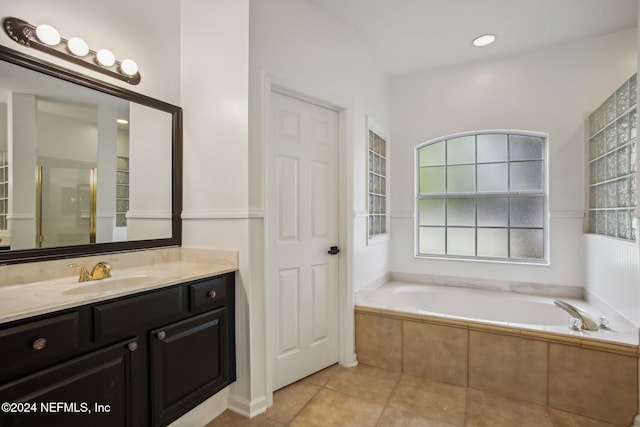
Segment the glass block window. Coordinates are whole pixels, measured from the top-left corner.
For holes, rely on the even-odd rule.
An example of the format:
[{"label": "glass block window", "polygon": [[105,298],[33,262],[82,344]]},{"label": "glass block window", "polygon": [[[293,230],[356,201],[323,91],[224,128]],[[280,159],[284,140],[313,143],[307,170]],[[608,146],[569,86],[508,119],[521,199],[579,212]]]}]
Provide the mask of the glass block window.
[{"label": "glass block window", "polygon": [[588,228],[589,232],[635,241],[637,232],[634,220],[634,211],[637,204],[637,165],[636,161],[637,141],[636,75],[634,75],[617,90],[599,107],[590,116],[588,121],[589,137],[588,141],[589,175],[589,187]]},{"label": "glass block window", "polygon": [[126,214],[129,209],[129,158],[119,156],[117,159],[116,184],[116,227],[126,227],[127,223]]},{"label": "glass block window", "polygon": [[387,231],[388,218],[387,211],[388,202],[387,189],[387,141],[375,132],[369,129],[368,170],[368,233],[369,238],[385,235]]},{"label": "glass block window", "polygon": [[487,131],[445,137],[422,144],[416,148],[417,177],[416,220],[416,256],[429,256],[510,260],[540,262],[546,260],[546,219],[547,215],[546,188],[546,135],[538,133],[511,131]]}]

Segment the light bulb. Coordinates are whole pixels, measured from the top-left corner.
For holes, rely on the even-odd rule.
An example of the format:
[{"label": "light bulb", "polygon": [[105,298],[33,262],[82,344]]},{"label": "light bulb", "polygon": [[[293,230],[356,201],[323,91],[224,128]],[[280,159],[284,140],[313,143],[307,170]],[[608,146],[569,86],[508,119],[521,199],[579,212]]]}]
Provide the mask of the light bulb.
[{"label": "light bulb", "polygon": [[106,49],[101,49],[97,52],[96,57],[96,59],[99,64],[106,67],[110,67],[114,65],[116,60],[114,55],[110,50]]},{"label": "light bulb", "polygon": [[496,36],[492,34],[486,34],[475,38],[473,41],[473,45],[477,47],[483,47],[488,45],[492,43],[496,40]]},{"label": "light bulb", "polygon": [[76,56],[81,57],[86,56],[89,52],[89,48],[87,43],[83,40],[77,37],[72,37],[74,38],[69,39],[67,45],[70,52]]},{"label": "light bulb", "polygon": [[36,35],[39,41],[47,45],[54,46],[61,42],[61,37],[59,33],[55,28],[51,26],[46,24],[41,24],[36,29]]},{"label": "light bulb", "polygon": [[120,70],[125,74],[130,76],[134,76],[138,71],[138,66],[135,61],[134,61],[130,59],[127,59],[123,60],[120,66]]}]

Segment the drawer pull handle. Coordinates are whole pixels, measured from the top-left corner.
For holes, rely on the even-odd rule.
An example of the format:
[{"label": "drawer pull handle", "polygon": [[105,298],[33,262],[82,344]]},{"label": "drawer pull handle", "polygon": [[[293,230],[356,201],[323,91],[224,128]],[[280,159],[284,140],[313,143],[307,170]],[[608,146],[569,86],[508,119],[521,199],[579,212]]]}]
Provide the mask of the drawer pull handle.
[{"label": "drawer pull handle", "polygon": [[132,352],[137,350],[138,346],[137,342],[129,342],[127,346],[130,351],[132,351]]},{"label": "drawer pull handle", "polygon": [[209,291],[207,295],[212,299],[215,299],[217,295],[216,291],[214,290],[210,291]]},{"label": "drawer pull handle", "polygon": [[45,348],[47,344],[47,340],[44,338],[38,338],[33,342],[32,346],[34,350],[41,350]]},{"label": "drawer pull handle", "polygon": [[166,333],[165,331],[161,331],[157,333],[157,338],[160,340],[164,340],[166,337]]}]

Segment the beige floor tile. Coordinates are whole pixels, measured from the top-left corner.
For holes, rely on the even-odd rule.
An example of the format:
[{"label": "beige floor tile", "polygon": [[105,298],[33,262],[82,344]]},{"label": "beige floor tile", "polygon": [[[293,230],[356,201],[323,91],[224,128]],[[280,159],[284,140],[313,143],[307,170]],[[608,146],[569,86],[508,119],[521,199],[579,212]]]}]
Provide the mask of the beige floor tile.
[{"label": "beige floor tile", "polygon": [[368,365],[400,372],[402,367],[402,357],[401,352],[402,332],[401,321],[396,319],[392,319],[374,315],[362,314],[357,313],[355,317],[356,338],[356,350],[359,362]]},{"label": "beige floor tile", "polygon": [[410,375],[425,377],[434,380],[467,387],[468,332],[466,329],[417,322],[403,321],[403,372]]},{"label": "beige floor tile", "polygon": [[325,386],[328,381],[335,376],[336,373],[344,369],[348,369],[335,364],[324,369],[306,377],[300,381],[306,382],[320,386]]},{"label": "beige floor tile", "polygon": [[549,409],[550,415],[556,427],[616,427],[615,425],[573,414],[550,408]]},{"label": "beige floor tile", "polygon": [[475,331],[469,331],[469,387],[477,390],[481,390],[542,405],[547,405],[547,358],[548,344],[545,342],[504,335]]},{"label": "beige floor tile", "polygon": [[249,419],[233,412],[229,410],[228,409],[204,427],[285,427],[284,425],[271,420],[262,415]]},{"label": "beige floor tile", "polygon": [[297,426],[302,427],[311,427],[315,426],[324,427],[337,427],[341,426],[360,427],[375,426],[384,406],[361,398],[326,389],[322,389],[308,404],[298,416],[293,421],[290,425],[293,427]]},{"label": "beige floor tile", "polygon": [[595,419],[619,425],[629,425],[633,423],[633,419],[638,410],[638,358],[559,344],[549,344],[549,407],[579,414]]},{"label": "beige floor tile", "polygon": [[279,390],[274,393],[273,399],[274,401],[272,406],[268,408],[264,415],[269,419],[284,424],[290,423],[293,419],[316,394],[322,388],[318,386],[304,381],[299,381]]},{"label": "beige floor tile", "polygon": [[400,373],[360,364],[354,367],[337,371],[331,380],[326,384],[326,388],[345,393],[353,396],[360,397],[375,402],[385,404],[389,397],[398,380]]},{"label": "beige floor tile", "polygon": [[539,405],[524,401],[511,399],[494,394],[469,389],[467,397],[467,411],[466,426],[471,427],[514,427],[512,426],[524,427],[528,426],[535,427],[552,427],[553,425],[546,406]]},{"label": "beige floor tile", "polygon": [[459,425],[464,424],[466,395],[465,388],[447,384],[435,382],[425,378],[415,377],[403,374],[391,395],[388,404],[389,406],[418,414],[424,417]]},{"label": "beige floor tile", "polygon": [[426,418],[422,416],[406,411],[388,406],[384,410],[376,427],[456,427],[456,425],[436,420]]}]

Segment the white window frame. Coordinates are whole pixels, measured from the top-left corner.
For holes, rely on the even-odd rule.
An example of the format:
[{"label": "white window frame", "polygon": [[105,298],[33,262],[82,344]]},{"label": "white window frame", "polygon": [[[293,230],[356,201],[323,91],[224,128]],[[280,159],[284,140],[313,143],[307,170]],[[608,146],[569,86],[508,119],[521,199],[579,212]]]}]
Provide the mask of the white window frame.
[{"label": "white window frame", "polygon": [[[367,115],[365,154],[365,168],[366,174],[365,181],[367,189],[365,199],[367,222],[367,245],[388,241],[390,239],[391,215],[390,211],[391,205],[390,201],[391,197],[390,191],[391,187],[390,178],[390,168],[391,146],[389,133],[372,118]],[[369,165],[369,157],[370,149],[369,132],[373,132],[385,141],[385,157],[384,155],[385,164],[385,208],[384,218],[385,224],[385,233],[371,235],[369,231],[370,227],[371,216],[373,213],[369,202],[370,198],[369,176],[371,172]]]},{"label": "white window frame", "polygon": [[[535,131],[506,129],[483,130],[463,132],[443,136],[424,142],[416,146],[414,150],[414,257],[421,259],[433,259],[454,260],[475,261],[495,263],[536,265],[550,265],[550,232],[549,181],[549,134]],[[486,135],[484,134],[513,134],[543,138],[542,158],[543,166],[543,200],[544,205],[543,212],[543,257],[539,259],[472,256],[439,254],[424,254],[420,252],[419,241],[420,229],[419,202],[422,198],[420,192],[420,162],[419,153],[420,149],[428,145],[451,139],[468,136]],[[470,193],[469,197],[477,199],[497,194]],[[507,198],[510,194],[526,196],[526,192],[507,192],[503,193]],[[478,227],[476,224],[475,229],[477,234]],[[474,165],[478,165],[477,158]],[[512,227],[508,226],[508,230]]]}]

